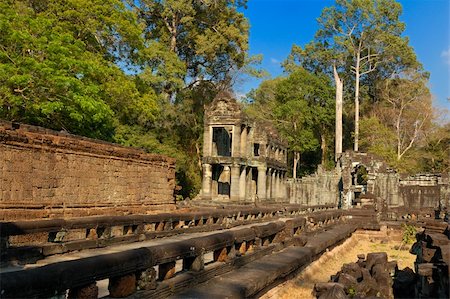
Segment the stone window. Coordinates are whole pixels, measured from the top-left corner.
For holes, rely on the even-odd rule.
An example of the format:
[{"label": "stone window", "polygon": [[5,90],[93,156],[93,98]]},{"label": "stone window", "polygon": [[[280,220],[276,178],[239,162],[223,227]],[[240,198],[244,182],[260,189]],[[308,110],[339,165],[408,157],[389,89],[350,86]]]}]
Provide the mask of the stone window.
[{"label": "stone window", "polygon": [[230,170],[229,166],[224,166],[216,164],[212,164],[212,179],[213,183],[212,194],[215,195],[222,195],[229,196],[230,194]]},{"label": "stone window", "polygon": [[254,143],[254,154],[255,158],[256,156],[260,156],[260,144],[258,143]]},{"label": "stone window", "polygon": [[213,130],[213,155],[224,156],[231,156],[232,140],[232,133],[228,132],[224,127],[214,127]]}]

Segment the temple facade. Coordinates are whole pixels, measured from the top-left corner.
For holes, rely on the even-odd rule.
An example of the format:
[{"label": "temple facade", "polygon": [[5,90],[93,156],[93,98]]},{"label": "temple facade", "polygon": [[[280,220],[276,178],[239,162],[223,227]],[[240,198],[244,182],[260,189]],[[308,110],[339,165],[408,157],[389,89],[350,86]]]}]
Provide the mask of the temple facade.
[{"label": "temple facade", "polygon": [[287,169],[287,145],[281,141],[274,129],[268,126],[250,119],[243,111],[241,107],[230,93],[222,92],[205,108],[203,157],[202,161],[203,173],[201,198],[205,200],[228,202],[288,202],[287,195],[286,175]]}]

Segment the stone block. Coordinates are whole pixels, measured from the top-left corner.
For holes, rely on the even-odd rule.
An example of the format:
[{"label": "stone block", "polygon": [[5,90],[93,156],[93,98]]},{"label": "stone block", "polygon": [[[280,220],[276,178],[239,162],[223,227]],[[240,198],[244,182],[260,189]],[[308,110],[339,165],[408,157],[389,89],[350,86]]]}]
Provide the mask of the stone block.
[{"label": "stone block", "polygon": [[184,258],[183,261],[183,270],[196,271],[200,271],[204,269],[204,255],[202,254],[197,255],[199,256],[194,257]]},{"label": "stone block", "polygon": [[228,261],[229,257],[228,256],[228,251],[226,247],[224,248],[215,250],[213,255],[214,257],[214,261],[220,262],[224,262]]},{"label": "stone block", "polygon": [[81,287],[70,289],[68,295],[67,299],[97,299],[98,297],[98,288],[95,282],[88,285]]},{"label": "stone block", "polygon": [[171,278],[175,275],[175,269],[176,263],[177,262],[173,261],[171,262],[170,262],[162,264],[159,265],[159,269],[158,274],[159,280],[165,280]]},{"label": "stone block", "polygon": [[121,298],[126,297],[134,293],[136,289],[136,275],[134,274],[125,275],[125,276],[110,278],[109,281],[108,289],[110,293],[110,296],[114,298]]},{"label": "stone block", "polygon": [[140,290],[151,290],[156,289],[157,285],[156,279],[157,277],[156,271],[153,267],[141,272],[138,276],[137,285],[137,289]]}]

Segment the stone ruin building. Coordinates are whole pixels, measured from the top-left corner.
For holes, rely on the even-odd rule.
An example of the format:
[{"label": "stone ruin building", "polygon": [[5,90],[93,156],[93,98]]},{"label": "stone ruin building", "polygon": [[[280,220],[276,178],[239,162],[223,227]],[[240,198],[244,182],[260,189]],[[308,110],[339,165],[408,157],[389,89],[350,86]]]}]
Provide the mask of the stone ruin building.
[{"label": "stone ruin building", "polygon": [[202,199],[223,202],[278,202],[286,199],[287,148],[285,143],[279,138],[275,130],[263,124],[250,119],[242,110],[241,106],[237,102],[229,93],[224,92],[219,94],[205,110],[204,133],[203,164]]},{"label": "stone ruin building", "polygon": [[203,162],[203,177],[201,195],[201,200],[228,203],[281,202],[308,206],[323,205],[331,205],[343,208],[360,207],[367,203],[375,206],[380,211],[401,214],[408,210],[410,214],[423,212],[432,213],[434,209],[441,209],[449,206],[450,187],[448,174],[424,174],[407,177],[399,175],[380,158],[372,154],[348,151],[342,154],[334,170],[325,170],[320,166],[315,174],[296,179],[287,178],[287,145],[279,137],[276,131],[267,124],[255,121],[248,117],[230,93],[220,93],[205,109]]}]

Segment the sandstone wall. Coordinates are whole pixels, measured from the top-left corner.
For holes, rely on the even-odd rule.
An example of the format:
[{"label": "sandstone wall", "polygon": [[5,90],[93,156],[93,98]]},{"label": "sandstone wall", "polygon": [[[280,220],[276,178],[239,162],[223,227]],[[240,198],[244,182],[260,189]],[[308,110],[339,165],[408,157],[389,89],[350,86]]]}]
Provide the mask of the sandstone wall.
[{"label": "sandstone wall", "polygon": [[449,208],[449,181],[448,174],[418,174],[418,175],[402,178],[399,183],[399,193],[401,201],[404,203],[405,207],[414,208],[436,208],[440,206]]},{"label": "sandstone wall", "polygon": [[340,176],[337,170],[329,171],[325,171],[320,166],[315,174],[303,177],[295,180],[293,179],[288,179],[288,186],[290,201],[292,203],[312,206],[316,205],[333,204],[338,205],[339,195],[339,186]]},{"label": "sandstone wall", "polygon": [[0,121],[0,220],[64,217],[92,215],[119,215],[135,213],[146,213],[158,210],[174,210],[175,160],[164,156],[148,154],[136,149],[32,126],[15,124]]}]

